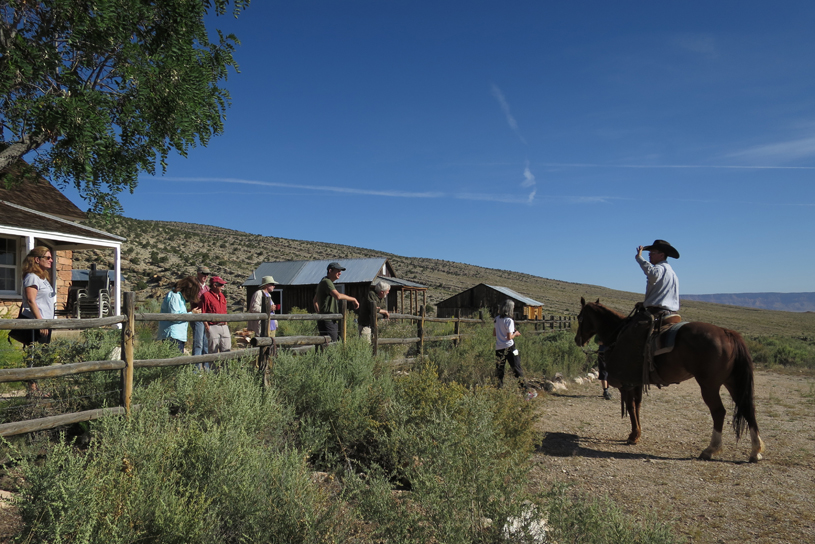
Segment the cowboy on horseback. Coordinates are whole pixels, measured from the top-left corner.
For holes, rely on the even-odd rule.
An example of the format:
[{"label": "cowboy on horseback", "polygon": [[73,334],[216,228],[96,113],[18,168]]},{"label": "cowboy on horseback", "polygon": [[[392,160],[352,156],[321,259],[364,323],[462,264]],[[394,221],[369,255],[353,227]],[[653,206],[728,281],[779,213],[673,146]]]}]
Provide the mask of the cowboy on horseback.
[{"label": "cowboy on horseback", "polygon": [[[651,246],[637,246],[636,260],[647,277],[647,284],[643,306],[654,316],[664,316],[678,311],[680,306],[679,295],[679,286],[677,276],[667,261],[668,257],[679,259],[679,252],[666,241],[657,239]],[[643,250],[649,251],[649,258],[647,262],[642,256]]]}]

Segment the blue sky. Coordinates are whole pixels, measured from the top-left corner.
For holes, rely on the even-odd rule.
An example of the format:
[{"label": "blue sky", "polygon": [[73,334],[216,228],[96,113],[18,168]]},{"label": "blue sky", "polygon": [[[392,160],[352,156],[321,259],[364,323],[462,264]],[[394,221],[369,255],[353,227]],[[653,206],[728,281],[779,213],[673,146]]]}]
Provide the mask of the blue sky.
[{"label": "blue sky", "polygon": [[142,176],[136,193],[121,197],[127,217],[210,224],[263,235],[348,244],[410,256],[444,259],[632,291],[644,291],[645,279],[634,260],[635,246],[661,238],[670,241],[683,255],[674,263],[683,293],[815,291],[813,245],[815,201],[815,2],[737,2],[361,1],[255,2],[237,20],[220,16],[211,24],[236,34],[243,43],[236,54],[241,70],[225,83],[233,96],[224,134],[185,157],[171,157],[166,176]]}]

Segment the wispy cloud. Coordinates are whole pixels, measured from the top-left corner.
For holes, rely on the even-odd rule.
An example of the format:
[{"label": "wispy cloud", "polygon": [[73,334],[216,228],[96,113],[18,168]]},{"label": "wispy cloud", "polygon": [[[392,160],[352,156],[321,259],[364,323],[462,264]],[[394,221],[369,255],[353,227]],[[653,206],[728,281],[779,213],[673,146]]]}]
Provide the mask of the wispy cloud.
[{"label": "wispy cloud", "polygon": [[521,183],[521,187],[526,188],[532,187],[532,191],[528,194],[527,200],[529,203],[533,202],[536,194],[536,180],[529,167],[529,162],[527,161],[523,174],[524,178],[523,182]]},{"label": "wispy cloud", "polygon": [[815,156],[815,137],[810,137],[755,146],[726,155],[727,157],[734,158],[758,160],[779,160],[783,161],[807,158]]},{"label": "wispy cloud", "polygon": [[[466,200],[486,201],[513,204],[530,204],[532,201],[527,197],[520,197],[504,195],[483,194],[477,193],[458,193],[452,196],[457,199]],[[531,196],[534,196],[534,190],[533,192]]]},{"label": "wispy cloud", "polygon": [[162,178],[152,178],[169,181],[186,182],[207,183],[212,182],[251,185],[271,187],[296,189],[338,193],[401,198],[441,198],[447,195],[443,192],[419,192],[384,190],[373,190],[331,186],[319,186],[243,179],[237,178],[182,177],[164,177]]},{"label": "wispy cloud", "polygon": [[525,139],[521,134],[517,122],[512,114],[508,103],[501,89],[493,83],[491,89],[493,95],[498,102],[503,112],[510,127],[524,144],[527,143]]},{"label": "wispy cloud", "polygon": [[525,168],[523,174],[525,178],[521,185],[523,187],[528,187],[535,186],[536,184],[535,176],[531,172],[529,168],[529,164],[528,161]]},{"label": "wispy cloud", "polygon": [[639,164],[609,164],[587,163],[541,163],[541,166],[552,167],[596,168],[618,168],[641,169],[740,169],[797,170],[815,170],[815,166],[777,166],[755,165],[677,165]]}]

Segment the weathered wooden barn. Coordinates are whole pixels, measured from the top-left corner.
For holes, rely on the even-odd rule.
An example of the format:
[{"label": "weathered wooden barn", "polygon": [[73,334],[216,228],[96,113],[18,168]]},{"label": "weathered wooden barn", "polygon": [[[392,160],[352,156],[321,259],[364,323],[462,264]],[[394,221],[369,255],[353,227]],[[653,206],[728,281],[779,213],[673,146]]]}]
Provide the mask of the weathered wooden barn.
[{"label": "weathered wooden barn", "polygon": [[386,258],[367,258],[363,259],[332,259],[328,260],[263,262],[242,285],[246,290],[246,301],[247,307],[253,294],[259,288],[261,279],[265,276],[272,275],[278,284],[272,294],[274,303],[282,305],[279,313],[290,313],[291,309],[296,308],[313,311],[312,301],[318,284],[325,275],[328,264],[335,261],[340,263],[346,269],[335,284],[338,291],[361,300],[366,296],[370,285],[380,278],[391,285],[387,306],[389,311],[400,313],[412,313],[412,310],[419,311],[420,304],[425,304],[427,287],[407,280],[396,278],[392,267]]},{"label": "weathered wooden barn", "polygon": [[505,287],[488,285],[482,283],[438,303],[437,312],[438,317],[454,317],[458,309],[462,316],[476,316],[479,310],[488,308],[492,316],[496,316],[505,300],[510,299],[515,302],[514,319],[543,319],[543,303],[520,294],[511,289]]}]

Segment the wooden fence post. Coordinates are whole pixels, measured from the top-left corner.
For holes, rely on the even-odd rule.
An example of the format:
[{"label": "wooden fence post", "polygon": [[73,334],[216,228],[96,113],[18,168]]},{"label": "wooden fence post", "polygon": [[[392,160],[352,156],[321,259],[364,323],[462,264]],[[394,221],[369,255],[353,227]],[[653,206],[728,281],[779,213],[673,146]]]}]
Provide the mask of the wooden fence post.
[{"label": "wooden fence post", "polygon": [[378,319],[379,313],[374,311],[372,318],[371,325],[371,336],[372,352],[375,358],[378,353]]},{"label": "wooden fence post", "polygon": [[417,335],[419,338],[419,353],[420,359],[423,358],[424,348],[424,326],[426,314],[426,307],[423,305],[420,310],[420,314],[421,318],[417,323]]},{"label": "wooden fence post", "polygon": [[341,332],[340,330],[341,341],[343,344],[346,343],[347,337],[347,300],[341,300],[341,312],[342,316],[341,323]]},{"label": "wooden fence post", "polygon": [[135,292],[126,292],[124,296],[123,314],[127,317],[127,321],[123,323],[122,334],[121,356],[125,363],[125,367],[122,371],[122,396],[121,403],[124,408],[128,416],[130,412],[133,384],[134,364],[135,311]]},{"label": "wooden fence post", "polygon": [[[461,309],[456,307],[455,313],[454,332],[455,336],[460,334],[460,327]],[[459,340],[458,338],[454,340],[454,346],[459,346]]]}]

